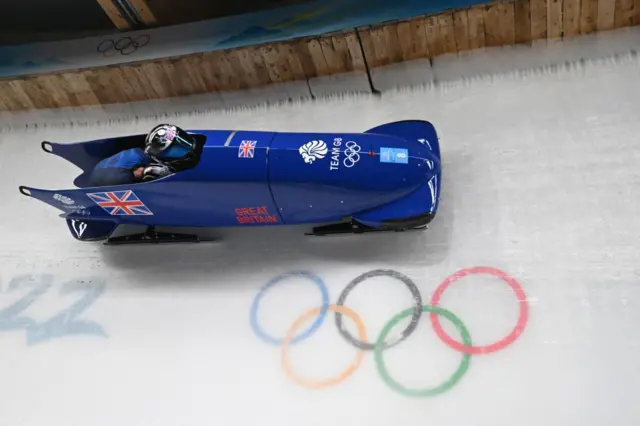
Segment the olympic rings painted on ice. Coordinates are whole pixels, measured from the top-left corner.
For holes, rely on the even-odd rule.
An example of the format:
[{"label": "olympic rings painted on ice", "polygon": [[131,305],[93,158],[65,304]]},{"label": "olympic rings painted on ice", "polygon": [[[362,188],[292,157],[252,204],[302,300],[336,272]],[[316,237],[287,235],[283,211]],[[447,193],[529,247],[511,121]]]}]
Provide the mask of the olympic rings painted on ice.
[{"label": "olympic rings painted on ice", "polygon": [[[438,395],[452,388],[468,370],[471,355],[491,353],[505,348],[513,343],[522,333],[528,321],[528,307],[525,294],[521,286],[514,278],[495,268],[481,266],[462,269],[447,277],[436,289],[431,299],[431,305],[422,305],[422,298],[415,284],[411,279],[396,271],[390,270],[375,270],[364,273],[352,280],[342,292],[336,304],[330,306],[328,291],[323,281],[317,276],[307,272],[291,272],[273,278],[262,287],[254,299],[251,309],[251,326],[258,337],[267,342],[281,346],[281,360],[284,371],[288,378],[301,386],[319,388],[335,385],[345,380],[353,374],[360,365],[366,350],[373,350],[378,372],[385,384],[395,391],[407,396],[427,397]],[[456,315],[438,305],[443,293],[454,282],[471,274],[489,274],[501,278],[513,289],[519,299],[520,315],[515,328],[509,335],[497,342],[486,346],[473,346],[468,329]],[[461,363],[451,377],[436,387],[421,390],[409,389],[395,381],[388,373],[382,355],[384,351],[404,340],[415,331],[422,312],[429,312],[432,324],[437,336],[452,348],[463,354]],[[335,313],[336,325],[341,335],[349,342],[359,349],[356,358],[345,370],[335,377],[323,380],[312,380],[301,377],[294,373],[287,355],[289,345],[300,341],[317,331],[329,310]],[[347,296],[357,284],[371,277],[385,275],[395,278],[404,283],[412,293],[416,306],[404,310],[393,317],[384,327],[378,336],[375,344],[367,343],[367,334],[364,324],[358,315],[344,305]],[[289,276],[304,276],[318,286],[322,295],[322,305],[309,310],[296,319],[282,340],[275,339],[262,331],[257,321],[257,314],[260,300],[268,289]],[[457,342],[445,333],[438,320],[437,316],[443,316],[454,324],[461,334],[462,343]],[[385,340],[392,329],[399,321],[411,315],[411,322],[399,338],[390,343]],[[342,314],[346,315],[356,324],[359,340],[350,335],[342,325]],[[297,337],[293,336],[303,323],[315,316],[316,318],[310,327]]]},{"label": "olympic rings painted on ice", "polygon": [[[382,355],[382,344],[390,331],[399,321],[408,316],[415,310],[412,307],[401,312],[392,318],[384,327],[379,336],[375,351],[375,360],[378,371],[386,384],[403,395],[419,397],[435,396],[443,393],[452,388],[462,377],[468,370],[471,354],[464,354],[460,365],[448,380],[436,387],[427,389],[409,389],[395,381],[388,372],[384,363]],[[472,344],[470,335],[467,329],[460,319],[448,310],[435,306],[423,305],[420,312],[430,311],[432,315],[442,315],[453,323],[460,332],[464,343],[469,346]]]},{"label": "olympic rings painted on ice", "polygon": [[498,341],[492,344],[484,346],[472,346],[468,344],[462,344],[449,337],[441,326],[435,313],[430,314],[431,323],[435,331],[439,338],[452,348],[460,352],[477,355],[491,353],[505,348],[515,341],[523,331],[528,321],[528,305],[526,300],[526,296],[521,286],[514,278],[499,270],[494,268],[481,266],[463,269],[447,277],[436,289],[431,300],[431,305],[438,305],[445,290],[454,282],[462,278],[471,274],[488,274],[498,277],[507,283],[515,293],[518,299],[520,313],[516,325],[510,334]]},{"label": "olympic rings painted on ice", "polygon": [[119,52],[122,55],[130,55],[142,47],[148,44],[151,37],[148,35],[144,34],[136,37],[125,36],[116,41],[112,39],[104,39],[95,49],[105,57],[109,57],[114,55]]},{"label": "olympic rings painted on ice", "polygon": [[[362,274],[351,281],[345,288],[340,295],[336,305],[343,306],[347,296],[358,284],[369,278],[377,276],[390,276],[404,283],[408,288],[412,295],[415,302],[414,313],[408,326],[402,333],[400,338],[396,339],[393,343],[384,343],[384,349],[394,346],[406,339],[414,331],[418,324],[422,312],[421,308],[422,300],[419,290],[412,280],[403,274],[393,270],[373,270]],[[368,350],[373,350],[376,344],[360,341],[351,336],[342,323],[342,315],[337,311],[335,318],[335,323],[343,337],[358,348]]]},{"label": "olympic rings painted on ice", "polygon": [[307,338],[317,330],[323,322],[329,307],[329,300],[328,291],[322,280],[315,275],[304,271],[295,271],[276,276],[264,285],[254,299],[250,313],[250,324],[256,335],[266,342],[276,345],[284,344],[282,340],[270,336],[264,332],[258,323],[257,316],[260,302],[266,292],[276,284],[286,278],[298,276],[310,279],[320,289],[322,300],[322,306],[320,310],[318,318],[312,323],[310,327],[299,336],[295,338],[290,339],[290,343],[296,343],[303,339]]},{"label": "olympic rings painted on ice", "polygon": [[[314,308],[306,312],[295,321],[287,332],[286,336],[281,348],[281,358],[282,366],[287,376],[295,382],[302,386],[313,388],[319,388],[331,386],[342,382],[354,373],[361,363],[364,357],[364,351],[360,350],[355,359],[348,367],[335,377],[323,380],[312,380],[303,378],[294,373],[288,359],[287,352],[288,344],[294,334],[301,324],[313,316],[319,314],[322,308]],[[350,309],[343,306],[333,305],[327,307],[333,312],[347,315],[357,326],[359,338],[363,341],[367,340],[367,335],[364,323],[358,315]]]}]

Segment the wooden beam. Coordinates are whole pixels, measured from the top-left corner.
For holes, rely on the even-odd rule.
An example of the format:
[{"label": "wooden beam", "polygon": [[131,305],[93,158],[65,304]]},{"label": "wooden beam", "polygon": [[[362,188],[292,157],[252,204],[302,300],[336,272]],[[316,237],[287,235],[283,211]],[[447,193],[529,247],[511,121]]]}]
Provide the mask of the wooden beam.
[{"label": "wooden beam", "polygon": [[531,6],[530,0],[516,0],[514,7],[515,43],[520,44],[530,44],[532,40]]},{"label": "wooden beam", "polygon": [[130,25],[128,21],[122,15],[119,10],[115,5],[112,0],[97,0],[98,3],[104,11],[115,26],[117,28],[122,30],[125,29],[130,29]]},{"label": "wooden beam", "polygon": [[545,0],[530,0],[530,9],[531,31],[531,36],[532,40],[543,40],[548,38],[548,18],[547,5]]},{"label": "wooden beam", "polygon": [[131,4],[136,10],[145,24],[151,26],[155,26],[158,24],[156,19],[151,9],[148,5],[147,0],[129,0]]}]

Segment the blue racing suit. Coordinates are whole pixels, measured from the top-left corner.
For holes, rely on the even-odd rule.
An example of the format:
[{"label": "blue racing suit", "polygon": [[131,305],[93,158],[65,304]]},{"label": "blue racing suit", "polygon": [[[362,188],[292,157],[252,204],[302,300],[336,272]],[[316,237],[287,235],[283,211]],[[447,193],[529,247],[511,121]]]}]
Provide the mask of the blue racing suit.
[{"label": "blue racing suit", "polygon": [[118,153],[102,160],[95,166],[91,175],[90,186],[110,186],[115,185],[130,184],[137,181],[133,173],[134,169],[147,166],[152,163],[152,158],[140,148],[132,148]]}]

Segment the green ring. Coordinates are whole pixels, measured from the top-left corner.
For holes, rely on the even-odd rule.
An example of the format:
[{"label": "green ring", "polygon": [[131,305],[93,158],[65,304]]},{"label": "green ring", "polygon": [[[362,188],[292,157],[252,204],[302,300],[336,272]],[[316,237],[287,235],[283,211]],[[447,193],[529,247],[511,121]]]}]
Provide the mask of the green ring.
[{"label": "green ring", "polygon": [[[451,377],[437,387],[424,389],[410,389],[405,387],[393,379],[386,369],[383,359],[384,345],[387,336],[393,327],[402,319],[415,313],[415,308],[413,307],[405,310],[394,316],[385,326],[378,337],[374,350],[376,365],[379,373],[386,384],[394,390],[406,396],[417,397],[427,397],[439,395],[451,389],[462,377],[468,369],[471,356],[470,354],[464,354],[461,363]],[[472,346],[471,338],[467,329],[460,319],[451,312],[440,307],[428,305],[422,305],[422,312],[431,312],[443,316],[452,322],[460,332],[465,346]]]}]

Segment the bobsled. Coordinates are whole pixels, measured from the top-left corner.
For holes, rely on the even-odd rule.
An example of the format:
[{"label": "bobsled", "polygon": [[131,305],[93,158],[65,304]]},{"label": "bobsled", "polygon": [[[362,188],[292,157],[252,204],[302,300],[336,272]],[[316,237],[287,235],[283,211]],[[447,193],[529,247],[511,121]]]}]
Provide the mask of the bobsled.
[{"label": "bobsled", "polygon": [[[42,142],[42,149],[77,166],[82,171],[73,182],[75,188],[51,190],[20,186],[20,192],[60,210],[73,237],[81,241],[103,241],[107,244],[202,241],[196,233],[159,232],[158,228],[241,227],[303,225],[309,226],[308,235],[320,235],[425,229],[437,214],[441,184],[441,158],[438,134],[429,121],[409,120],[387,123],[360,133],[303,133],[241,130],[185,130],[194,140],[195,160],[191,167],[154,180],[107,186],[91,186],[91,172],[100,161],[123,150],[145,146],[145,133],[73,143]],[[147,231],[134,235],[112,236],[119,225],[143,225]]]}]

